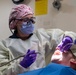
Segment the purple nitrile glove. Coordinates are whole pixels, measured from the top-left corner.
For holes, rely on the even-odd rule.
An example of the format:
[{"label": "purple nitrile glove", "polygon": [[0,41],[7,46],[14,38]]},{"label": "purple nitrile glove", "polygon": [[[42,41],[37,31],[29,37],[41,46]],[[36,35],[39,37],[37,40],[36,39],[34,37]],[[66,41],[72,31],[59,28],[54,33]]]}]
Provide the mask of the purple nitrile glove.
[{"label": "purple nitrile glove", "polygon": [[57,47],[63,52],[66,51],[68,51],[71,47],[73,43],[73,42],[72,38],[69,36],[65,36]]},{"label": "purple nitrile glove", "polygon": [[29,67],[36,59],[37,55],[38,54],[34,51],[36,50],[32,50],[28,49],[28,50],[22,61],[20,63],[21,66],[25,68]]}]

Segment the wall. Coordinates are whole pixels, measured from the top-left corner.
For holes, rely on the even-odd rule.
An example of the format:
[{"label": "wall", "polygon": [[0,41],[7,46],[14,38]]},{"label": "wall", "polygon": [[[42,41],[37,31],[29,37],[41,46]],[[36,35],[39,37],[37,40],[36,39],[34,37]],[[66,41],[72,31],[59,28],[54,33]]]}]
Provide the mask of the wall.
[{"label": "wall", "polygon": [[59,28],[64,30],[68,30],[75,31],[76,33],[76,0],[63,0],[62,3],[62,9],[61,7],[60,11],[58,11],[52,8],[50,12],[52,12],[53,22],[53,23],[52,27],[55,28]]},{"label": "wall", "polygon": [[13,6],[13,2],[12,4],[11,0],[0,0],[0,39],[2,39],[8,37],[8,36],[10,33],[8,26],[8,19],[11,8]]},{"label": "wall", "polygon": [[[75,22],[76,18],[76,0],[65,0],[61,1],[62,5],[61,9],[59,11],[55,9],[52,5],[52,4],[54,0],[48,0],[48,14],[44,15],[36,16],[36,22],[35,26],[36,30],[38,28],[44,27],[45,28],[59,28],[63,30],[70,30],[76,32],[76,20]],[[8,18],[12,7],[16,5],[14,4],[13,4],[12,0],[0,0],[0,39],[4,39],[8,37],[10,34],[11,36],[11,33],[8,27]],[[34,11],[35,7],[35,0],[25,0],[24,3],[25,4],[30,5],[33,9]]]},{"label": "wall", "polygon": [[[37,21],[39,26],[38,27],[45,27],[45,28],[59,28],[63,30],[70,30],[70,31],[73,31],[76,32],[76,21],[75,21],[76,20],[76,0],[63,0],[61,2],[62,3],[62,6],[61,9],[59,11],[58,10],[54,8],[52,4],[54,0],[48,0],[48,14],[47,15],[40,16],[40,17],[38,16],[38,19]],[[42,22],[41,21],[42,21]],[[41,23],[40,22],[41,22]],[[40,26],[41,25],[41,26]]]}]

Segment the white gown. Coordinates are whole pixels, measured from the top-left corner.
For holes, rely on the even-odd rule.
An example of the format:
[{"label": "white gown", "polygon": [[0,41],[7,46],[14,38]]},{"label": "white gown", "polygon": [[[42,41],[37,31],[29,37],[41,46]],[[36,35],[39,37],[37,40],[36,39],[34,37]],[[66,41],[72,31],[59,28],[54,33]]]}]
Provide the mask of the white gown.
[{"label": "white gown", "polygon": [[[52,52],[52,48],[59,42],[58,39],[60,40],[60,37],[62,37],[62,35],[64,32],[62,30],[58,29],[45,29],[47,30],[43,29],[38,29],[38,31],[37,29],[35,33],[34,31],[34,34],[28,39],[24,41],[18,38],[19,39],[15,38],[8,38],[5,40],[0,41],[0,71],[0,75],[16,75],[23,72],[37,69],[41,68],[45,66],[46,66],[46,62],[47,61],[48,61],[48,58],[50,57],[48,57],[51,53]],[[37,57],[35,62],[29,67],[27,69],[22,67],[23,66],[19,66],[21,65],[19,64],[22,58],[20,58],[9,63],[3,66],[1,66],[2,64],[6,63],[15,58],[21,55],[27,54],[26,53],[28,49],[35,50],[36,52],[40,52],[42,54],[37,54]],[[45,62],[45,57],[46,59],[46,60]]]}]

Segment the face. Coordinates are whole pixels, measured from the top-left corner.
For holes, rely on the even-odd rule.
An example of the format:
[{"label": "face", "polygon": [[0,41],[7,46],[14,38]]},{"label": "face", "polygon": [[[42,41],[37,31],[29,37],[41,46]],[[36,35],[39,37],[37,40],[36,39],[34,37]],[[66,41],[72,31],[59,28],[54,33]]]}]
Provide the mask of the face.
[{"label": "face", "polygon": [[70,61],[73,57],[72,53],[70,51],[64,52],[59,51],[61,50],[55,50],[54,54],[52,55],[51,62],[52,62],[65,65],[68,66],[70,66]]},{"label": "face", "polygon": [[16,19],[18,20],[17,24],[16,28],[17,27],[18,34],[17,35],[22,38],[28,37],[29,35],[30,34],[25,34],[21,32],[22,23],[24,22],[29,23],[31,20],[32,24],[33,22],[34,24],[33,15],[30,14],[30,15],[25,16],[20,19]]}]

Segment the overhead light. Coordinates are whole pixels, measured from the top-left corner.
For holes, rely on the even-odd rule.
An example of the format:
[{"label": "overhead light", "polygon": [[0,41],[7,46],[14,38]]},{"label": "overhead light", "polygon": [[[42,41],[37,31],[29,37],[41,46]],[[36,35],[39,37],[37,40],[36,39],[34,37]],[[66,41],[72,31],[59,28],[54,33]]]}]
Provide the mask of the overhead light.
[{"label": "overhead light", "polygon": [[14,4],[19,4],[25,0],[12,0]]}]

